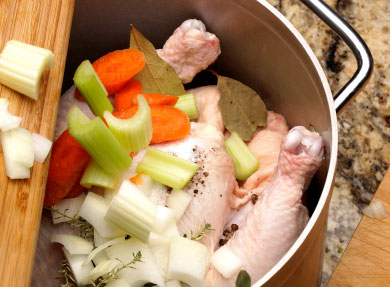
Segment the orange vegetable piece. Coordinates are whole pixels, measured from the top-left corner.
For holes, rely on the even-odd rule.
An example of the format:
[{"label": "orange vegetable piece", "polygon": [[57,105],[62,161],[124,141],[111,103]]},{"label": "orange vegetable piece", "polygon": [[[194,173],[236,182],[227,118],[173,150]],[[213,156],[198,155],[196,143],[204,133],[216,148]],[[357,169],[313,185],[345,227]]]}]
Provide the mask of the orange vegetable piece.
[{"label": "orange vegetable piece", "polygon": [[82,186],[81,186],[80,182],[83,175],[83,173],[81,173],[80,176],[76,182],[72,187],[68,194],[64,197],[65,199],[78,197],[81,194],[88,189]]},{"label": "orange vegetable piece", "polygon": [[[178,109],[171,106],[150,106],[151,110],[151,117],[153,130],[153,134],[151,144],[174,140],[182,138],[188,135],[191,127],[189,119],[186,113]],[[113,115],[118,118],[125,119],[131,118],[138,110],[138,106],[133,106],[128,109],[120,111],[113,112]]]},{"label": "orange vegetable piece", "polygon": [[117,50],[109,53],[105,55],[93,62],[93,66],[96,72],[106,89],[109,95],[117,92],[122,89],[129,80],[136,74],[143,69],[145,64],[145,60],[143,54],[137,50],[133,49],[125,49],[123,50]]},{"label": "orange vegetable piece", "polygon": [[130,177],[130,181],[136,185],[142,185],[143,181],[142,177],[142,173],[138,173],[137,175],[131,178]]},{"label": "orange vegetable piece", "polygon": [[142,92],[142,86],[140,82],[136,79],[131,79],[117,94],[116,92],[114,104],[115,110],[124,110],[134,106],[138,105],[137,94],[143,94],[145,98],[149,105],[167,105],[174,106],[179,98],[173,95],[165,95],[156,93],[150,94],[144,94]]},{"label": "orange vegetable piece", "polygon": [[53,145],[48,175],[45,197],[44,201],[44,205],[49,206],[55,205],[58,201],[66,196],[71,190],[74,185],[79,182],[79,180],[88,163],[90,156],[80,144],[65,130]]}]

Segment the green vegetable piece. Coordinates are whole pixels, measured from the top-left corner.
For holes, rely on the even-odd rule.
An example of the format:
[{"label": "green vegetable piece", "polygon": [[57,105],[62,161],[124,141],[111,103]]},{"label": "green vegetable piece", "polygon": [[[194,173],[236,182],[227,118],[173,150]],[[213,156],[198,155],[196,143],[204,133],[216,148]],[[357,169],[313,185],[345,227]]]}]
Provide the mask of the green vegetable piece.
[{"label": "green vegetable piece", "polygon": [[185,112],[188,116],[190,120],[194,120],[198,118],[199,116],[198,110],[196,105],[195,98],[193,94],[186,94],[181,96],[180,97],[179,95],[178,100],[174,107],[179,109]]},{"label": "green vegetable piece", "polygon": [[106,90],[95,71],[89,60],[85,60],[77,68],[73,78],[75,84],[78,89],[86,101],[92,112],[97,116],[103,117],[103,112],[108,111],[113,112],[113,107],[108,98],[108,95]]},{"label": "green vegetable piece", "polygon": [[136,166],[136,172],[145,174],[151,177],[152,179],[175,189],[180,189],[184,187],[194,175],[199,167],[196,163],[191,162],[158,150],[148,147],[146,151],[145,155],[141,162]]},{"label": "green vegetable piece", "polygon": [[93,186],[97,186],[109,189],[114,189],[118,180],[119,177],[120,176],[116,174],[112,174],[107,172],[102,168],[92,159],[91,159],[88,164],[87,168],[86,168],[82,177],[80,183],[83,187],[90,188]]},{"label": "green vegetable piece", "polygon": [[237,179],[242,181],[247,179],[251,175],[259,168],[259,161],[251,151],[240,137],[237,132],[234,131],[225,143],[226,149],[228,153],[233,160],[235,171],[235,175]]},{"label": "green vegetable piece", "polygon": [[177,96],[185,94],[184,86],[179,78],[171,66],[159,57],[153,44],[148,40],[131,24],[130,44],[130,48],[138,50],[144,54],[145,62],[145,66],[140,72],[136,74],[134,78],[141,81],[144,93],[158,93],[168,95],[177,95]]},{"label": "green vegetable piece", "polygon": [[238,275],[237,279],[236,280],[236,287],[250,287],[251,285],[251,279],[249,274],[245,270],[241,270]]},{"label": "green vegetable piece", "polygon": [[104,123],[100,117],[96,117],[91,121],[77,106],[73,106],[69,111],[67,119],[69,133],[84,147],[89,154],[100,166],[104,170],[109,173],[116,175],[130,167],[132,160],[130,156],[114,136],[109,129]]},{"label": "green vegetable piece", "polygon": [[217,75],[218,79],[218,83],[217,85],[221,93],[219,104],[225,126],[230,132],[237,131],[237,132],[243,140],[250,140],[253,134],[256,130],[258,126],[266,126],[267,122],[267,110],[265,104],[257,93],[252,89],[240,82],[230,78]]},{"label": "green vegetable piece", "polygon": [[130,152],[137,152],[144,148],[148,146],[152,138],[152,130],[151,111],[149,106],[143,95],[137,95],[138,103],[138,110],[136,114],[132,117],[128,119],[119,119],[115,117],[109,112],[104,112],[104,117],[106,120],[110,129],[115,136],[125,149]]}]

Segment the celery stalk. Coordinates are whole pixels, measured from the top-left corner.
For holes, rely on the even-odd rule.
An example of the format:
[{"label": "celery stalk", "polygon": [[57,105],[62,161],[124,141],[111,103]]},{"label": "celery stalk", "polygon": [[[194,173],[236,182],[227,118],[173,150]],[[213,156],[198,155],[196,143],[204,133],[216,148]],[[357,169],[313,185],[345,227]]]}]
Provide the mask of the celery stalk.
[{"label": "celery stalk", "polygon": [[137,173],[142,173],[150,176],[154,180],[161,183],[171,187],[175,189],[179,189],[183,188],[194,175],[199,167],[196,163],[191,162],[158,150],[149,147],[146,151],[145,155],[141,162],[137,165],[136,170]]},{"label": "celery stalk", "polygon": [[92,112],[97,116],[103,117],[103,112],[108,111],[113,112],[113,107],[108,98],[108,95],[106,90],[95,71],[89,60],[85,60],[80,64],[75,73],[73,79],[76,86],[86,101]]},{"label": "celery stalk", "polygon": [[233,132],[227,141],[225,141],[226,150],[233,160],[235,171],[235,175],[238,180],[245,180],[256,171],[259,167],[259,162],[253,153],[252,153],[244,142],[236,132]]},{"label": "celery stalk", "polygon": [[115,197],[114,197],[104,218],[108,220],[130,234],[132,236],[144,242],[147,242],[154,223],[155,221],[157,209],[155,204],[140,190],[131,182],[127,180],[123,181],[119,190]]},{"label": "celery stalk", "polygon": [[82,177],[80,183],[83,187],[90,188],[92,187],[90,186],[97,186],[110,189],[114,189],[120,175],[108,173],[98,164],[92,159],[91,159],[88,164],[87,168],[86,168]]},{"label": "celery stalk", "polygon": [[119,119],[115,117],[109,112],[104,112],[104,117],[107,122],[110,129],[115,136],[125,149],[132,152],[137,152],[144,148],[148,146],[152,138],[152,128],[151,113],[150,108],[146,100],[142,95],[137,95],[138,103],[138,110],[136,114],[130,119]]},{"label": "celery stalk", "polygon": [[174,107],[179,109],[185,112],[188,116],[190,120],[194,120],[198,118],[199,115],[194,96],[193,94],[186,94],[181,96],[180,97],[179,95],[178,100]]},{"label": "celery stalk", "polygon": [[90,155],[100,166],[103,169],[107,172],[113,174],[118,174],[126,169],[130,167],[132,160],[130,156],[121,145],[104,123],[101,118],[97,117],[91,120],[76,106],[71,108],[68,114],[67,120],[69,133],[85,148]]}]

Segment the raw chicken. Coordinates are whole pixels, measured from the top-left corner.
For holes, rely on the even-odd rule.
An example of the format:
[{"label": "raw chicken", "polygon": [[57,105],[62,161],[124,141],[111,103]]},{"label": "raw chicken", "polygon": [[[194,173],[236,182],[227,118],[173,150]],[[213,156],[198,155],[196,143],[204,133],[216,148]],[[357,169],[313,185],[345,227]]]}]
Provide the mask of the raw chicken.
[{"label": "raw chicken", "polygon": [[[178,225],[180,233],[190,236],[191,232],[198,233],[205,223],[210,223],[214,230],[206,232],[206,236],[199,240],[208,247],[209,253],[211,256],[217,244],[222,233],[230,211],[234,188],[236,183],[234,173],[234,168],[232,160],[225,150],[223,134],[215,127],[211,125],[202,123],[192,123],[190,135],[182,139],[170,142],[154,145],[153,148],[164,151],[184,159],[193,161],[198,163],[200,167],[194,177],[184,188],[193,198],[186,210]],[[135,167],[143,157],[145,151],[141,151],[134,158],[131,169],[135,170]]]},{"label": "raw chicken", "polygon": [[219,40],[214,34],[207,32],[205,26],[201,21],[194,19],[190,19],[183,22],[174,32],[172,36],[167,40],[162,49],[157,50],[157,52],[161,58],[171,65],[183,83],[187,83],[191,82],[195,75],[202,70],[206,68],[217,59],[218,55],[221,54]]},{"label": "raw chicken", "polygon": [[[301,203],[302,193],[309,183],[312,177],[321,164],[323,156],[323,140],[317,133],[313,133],[302,127],[294,127],[282,142],[281,151],[276,172],[273,181],[267,187],[261,199],[256,203],[255,207],[248,216],[245,222],[233,236],[226,245],[243,263],[241,268],[249,273],[253,283],[257,281],[276,264],[289,249],[303,230],[309,219],[307,209]],[[224,278],[212,265],[206,276],[203,287],[224,287],[235,286],[236,275],[228,279]]]},{"label": "raw chicken", "polygon": [[215,126],[222,132],[223,132],[225,128],[224,125],[221,112],[218,104],[220,97],[220,92],[216,85],[211,85],[209,86],[205,86],[193,89],[187,90],[187,93],[195,94],[194,95],[197,107],[199,112],[199,116],[197,120],[198,122],[211,124]]}]

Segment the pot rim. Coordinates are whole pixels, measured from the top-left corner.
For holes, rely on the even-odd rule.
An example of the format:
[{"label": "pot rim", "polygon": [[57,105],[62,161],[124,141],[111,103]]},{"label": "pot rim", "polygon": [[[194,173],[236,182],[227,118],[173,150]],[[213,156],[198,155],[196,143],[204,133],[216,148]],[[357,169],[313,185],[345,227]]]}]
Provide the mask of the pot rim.
[{"label": "pot rim", "polygon": [[335,171],[336,167],[338,147],[338,136],[336,111],[332,94],[328,81],[322,68],[317,58],[307,42],[290,21],[285,18],[279,11],[265,0],[257,0],[258,3],[262,5],[267,9],[285,25],[296,38],[303,48],[313,64],[320,78],[321,83],[326,95],[326,100],[328,104],[330,116],[331,126],[330,158],[328,172],[322,192],[316,207],[305,228],[295,242],[284,256],[258,281],[251,286],[254,287],[259,287],[265,284],[270,279],[289,261],[306,239],[309,234],[312,230],[323,210],[327,202],[331,195],[331,191],[333,184]]}]

